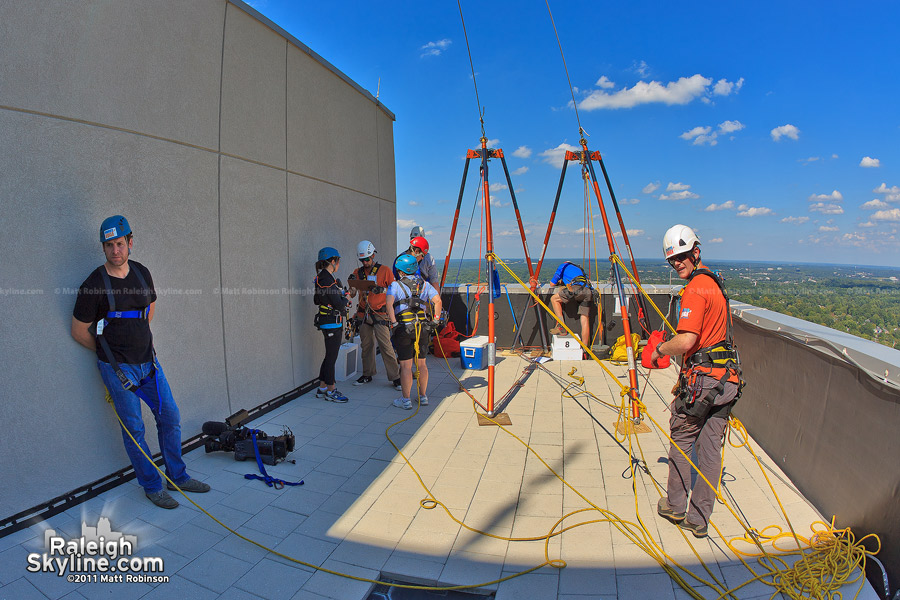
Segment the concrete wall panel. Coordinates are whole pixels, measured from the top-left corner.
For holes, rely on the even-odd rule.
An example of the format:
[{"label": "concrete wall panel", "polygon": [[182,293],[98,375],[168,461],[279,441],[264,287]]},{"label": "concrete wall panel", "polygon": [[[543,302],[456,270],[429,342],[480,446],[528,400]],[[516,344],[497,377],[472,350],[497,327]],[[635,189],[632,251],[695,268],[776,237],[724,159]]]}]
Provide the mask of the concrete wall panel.
[{"label": "concrete wall panel", "polygon": [[232,411],[254,407],[297,386],[292,373],[287,243],[285,172],[223,156],[221,176],[222,287],[229,393]]},{"label": "concrete wall panel", "polygon": [[[69,335],[77,287],[104,259],[99,240],[99,222],[106,216],[122,212],[135,230],[134,259],[150,268],[160,295],[152,329],[160,358],[181,407],[184,431],[189,436],[197,433],[210,410],[223,407],[224,385],[216,385],[223,377],[220,303],[209,292],[217,281],[217,252],[197,253],[202,246],[217,247],[215,155],[141,136],[21,113],[0,111],[0,170],[18,175],[0,179],[0,212],[5,233],[0,238],[0,287],[5,291],[0,297],[0,362],[9,376],[0,379],[4,421],[14,430],[33,436],[40,432],[53,443],[39,454],[54,460],[4,461],[4,477],[22,483],[14,495],[0,496],[0,514],[6,514],[74,488],[128,465],[115,419],[106,402],[94,354],[78,345]],[[0,437],[0,451],[6,456],[20,456],[23,440],[16,442],[16,435]],[[155,436],[148,436],[151,447],[155,447]]]},{"label": "concrete wall panel", "polygon": [[288,169],[301,174],[331,182],[373,195],[379,195],[378,168],[380,146],[377,142],[376,114],[385,114],[373,106],[372,102],[298,48],[290,45],[288,53]]},{"label": "concrete wall panel", "polygon": [[221,144],[221,151],[283,169],[285,165],[285,57],[287,43],[284,38],[236,7],[229,5],[226,17],[223,62]]},{"label": "concrete wall panel", "polygon": [[218,139],[219,88],[224,2],[213,0],[182,2],[119,0],[112,2],[3,2],[0,30],[0,104],[111,125],[215,149]]},{"label": "concrete wall panel", "polygon": [[396,202],[395,162],[393,132],[393,120],[377,108],[375,109],[377,124],[378,152],[378,163],[379,171],[378,175],[379,187],[378,195],[382,198]]},{"label": "concrete wall panel", "polygon": [[[348,257],[338,275],[344,279],[355,265],[355,245],[369,237],[381,248],[393,244],[394,192],[383,182],[393,180],[390,114],[333,67],[314,68],[315,56],[300,57],[300,43],[240,2],[205,0],[187,3],[99,1],[41,3],[0,2],[0,140],[0,310],[1,418],[7,429],[0,442],[0,479],[16,483],[13,491],[0,495],[0,520],[128,466],[116,420],[106,402],[94,355],[69,337],[77,285],[104,259],[99,242],[99,222],[110,214],[125,214],[135,231],[134,259],[150,268],[159,295],[152,327],[156,349],[181,409],[183,438],[198,434],[205,420],[220,420],[238,408],[252,408],[316,378],[322,355],[321,337],[312,327],[313,299],[291,290],[311,287],[316,250],[327,242]],[[302,90],[302,106],[334,107],[334,116],[294,140],[293,152],[319,158],[321,140],[332,140],[330,149],[358,149],[339,170],[324,162],[316,180],[286,172],[286,59],[288,46],[304,66],[290,78],[295,82],[319,68],[315,81]],[[145,411],[149,446],[155,450],[153,417]],[[41,452],[25,452],[37,442]],[[222,288],[239,290],[222,296]]]}]

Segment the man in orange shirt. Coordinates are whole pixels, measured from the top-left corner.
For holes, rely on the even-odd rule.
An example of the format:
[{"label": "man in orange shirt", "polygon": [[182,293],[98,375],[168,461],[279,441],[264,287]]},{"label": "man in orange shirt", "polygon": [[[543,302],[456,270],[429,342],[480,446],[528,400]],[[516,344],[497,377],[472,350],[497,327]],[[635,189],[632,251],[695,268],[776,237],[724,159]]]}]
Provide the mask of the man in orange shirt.
[{"label": "man in orange shirt", "polygon": [[[671,339],[657,344],[650,360],[655,364],[663,355],[684,355],[684,361],[671,407],[670,428],[673,442],[668,453],[669,470],[666,497],[661,498],[658,505],[659,515],[689,531],[697,538],[706,537],[721,468],[721,451],[728,417],[742,386],[739,359],[734,347],[729,305],[721,279],[704,266],[700,259],[700,241],[692,229],[683,225],[676,225],[665,233],[663,245],[665,257],[681,279],[688,281],[682,292],[677,334]],[[696,446],[699,471],[713,487],[699,476],[691,489],[691,468],[688,459]]]},{"label": "man in orange shirt", "polygon": [[[391,343],[390,334],[385,307],[386,288],[395,280],[391,269],[375,261],[376,250],[371,241],[363,240],[358,244],[357,255],[362,265],[349,276],[349,281],[372,282],[367,289],[359,288],[360,297],[357,312],[363,364],[363,375],[352,384],[358,386],[371,382],[376,371],[375,344],[376,338],[388,377],[396,389],[400,389],[400,372],[395,351]],[[351,297],[356,296],[357,288],[351,282]]]}]

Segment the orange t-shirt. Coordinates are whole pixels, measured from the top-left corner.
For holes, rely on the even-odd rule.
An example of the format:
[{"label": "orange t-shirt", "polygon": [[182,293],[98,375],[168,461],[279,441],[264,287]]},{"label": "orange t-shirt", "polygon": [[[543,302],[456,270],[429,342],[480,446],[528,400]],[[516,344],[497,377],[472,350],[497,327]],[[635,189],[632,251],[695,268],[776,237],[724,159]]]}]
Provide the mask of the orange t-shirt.
[{"label": "orange t-shirt", "polygon": [[[686,353],[685,357],[692,355],[699,349],[711,346],[726,339],[727,329],[728,306],[723,295],[716,282],[709,276],[698,274],[684,288],[681,299],[681,305],[677,329],[678,333],[689,332],[698,334],[698,339],[694,346]],[[719,379],[726,371],[722,368],[713,368],[711,374]],[[706,268],[700,262],[697,268]],[[737,381],[736,375],[728,379]]]}]

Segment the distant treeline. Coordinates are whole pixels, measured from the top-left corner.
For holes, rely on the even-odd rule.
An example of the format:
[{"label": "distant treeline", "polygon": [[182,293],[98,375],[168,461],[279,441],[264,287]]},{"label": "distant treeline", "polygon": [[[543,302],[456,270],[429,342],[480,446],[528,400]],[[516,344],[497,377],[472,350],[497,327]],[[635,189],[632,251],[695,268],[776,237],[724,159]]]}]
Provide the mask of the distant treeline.
[{"label": "distant treeline", "polygon": [[[900,269],[885,267],[842,265],[727,262],[709,262],[710,267],[724,277],[729,294],[733,299],[872,340],[893,348],[900,348]],[[451,260],[445,284],[487,282],[487,274],[482,262],[480,279],[478,260]],[[642,283],[677,284],[681,282],[663,260],[636,260]],[[590,270],[593,281],[610,282],[610,262],[605,258],[597,263],[584,264],[583,268]],[[548,283],[557,267],[564,259],[545,259],[539,278],[542,283]],[[528,281],[528,269],[523,259],[506,260],[511,270],[523,281]],[[499,279],[502,285],[516,282],[503,268],[499,268]],[[583,265],[581,259],[570,259],[573,263]]]}]

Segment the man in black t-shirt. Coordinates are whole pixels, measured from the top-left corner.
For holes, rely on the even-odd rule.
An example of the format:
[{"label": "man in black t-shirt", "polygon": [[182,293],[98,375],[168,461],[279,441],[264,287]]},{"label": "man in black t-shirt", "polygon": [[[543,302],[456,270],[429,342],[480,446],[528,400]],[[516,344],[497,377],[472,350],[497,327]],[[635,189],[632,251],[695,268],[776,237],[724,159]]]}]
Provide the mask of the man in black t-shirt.
[{"label": "man in black t-shirt", "polygon": [[159,443],[165,463],[167,477],[183,491],[208,492],[209,485],[190,478],[181,455],[180,414],[163,371],[155,355],[150,327],[157,298],[149,269],[129,258],[133,243],[131,228],[124,217],[117,215],[102,221],[99,238],[107,261],[91,273],[79,289],[73,314],[71,333],[73,338],[87,348],[96,352],[101,376],[113,400],[116,412],[127,429],[122,430],[123,440],[138,481],[151,501],[162,508],[177,508],[178,502],[163,489],[162,480],[155,466],[143,455],[152,456],[144,438],[144,425],[141,413],[141,400],[149,406],[156,420]]}]

